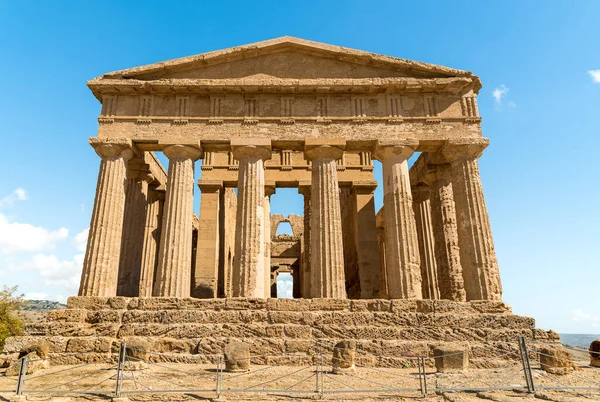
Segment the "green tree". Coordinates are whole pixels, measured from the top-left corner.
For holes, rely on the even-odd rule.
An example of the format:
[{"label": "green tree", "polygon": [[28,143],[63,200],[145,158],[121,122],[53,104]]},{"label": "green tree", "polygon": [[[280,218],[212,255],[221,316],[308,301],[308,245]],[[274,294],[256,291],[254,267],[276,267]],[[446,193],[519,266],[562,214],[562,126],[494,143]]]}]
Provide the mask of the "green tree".
[{"label": "green tree", "polygon": [[16,294],[17,290],[17,286],[11,287],[4,285],[2,290],[0,292],[0,351],[2,351],[4,347],[5,339],[11,336],[21,335],[23,329],[23,322],[16,314],[24,304],[24,295],[20,295]]}]

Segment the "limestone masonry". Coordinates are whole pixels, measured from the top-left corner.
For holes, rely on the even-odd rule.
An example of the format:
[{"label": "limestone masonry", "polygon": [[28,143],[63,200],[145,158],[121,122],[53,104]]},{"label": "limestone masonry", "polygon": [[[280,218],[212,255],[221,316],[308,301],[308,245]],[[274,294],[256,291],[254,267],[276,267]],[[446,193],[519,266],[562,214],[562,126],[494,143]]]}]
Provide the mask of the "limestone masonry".
[{"label": "limestone masonry", "polygon": [[[102,106],[97,136],[89,139],[101,161],[79,296],[69,300],[68,310],[51,314],[51,322],[31,329],[30,335],[49,337],[54,354],[87,350],[109,354],[116,340],[142,336],[158,345],[162,336],[185,340],[189,353],[220,354],[230,339],[253,339],[251,352],[307,351],[309,341],[316,338],[353,339],[382,353],[396,350],[406,343],[431,352],[439,342],[469,341],[474,344],[512,340],[519,335],[555,343],[556,335],[535,329],[533,319],[512,315],[502,301],[502,286],[477,161],[489,142],[482,135],[476,98],[482,82],[473,73],[287,37],[257,43],[105,74],[87,83]],[[270,215],[270,197],[279,188],[296,188],[304,198],[304,216]],[[275,279],[280,272],[290,272],[294,280],[293,301],[269,299],[276,296]],[[382,162],[384,207],[375,212],[373,158]],[[293,235],[275,235],[280,222],[290,222]],[[202,192],[199,210],[192,205],[195,185]],[[165,171],[154,154],[161,151],[170,161]],[[9,352],[23,342],[27,337],[6,341]],[[198,159],[203,178],[194,184],[194,167]],[[410,169],[407,160],[416,153],[421,153]]]}]

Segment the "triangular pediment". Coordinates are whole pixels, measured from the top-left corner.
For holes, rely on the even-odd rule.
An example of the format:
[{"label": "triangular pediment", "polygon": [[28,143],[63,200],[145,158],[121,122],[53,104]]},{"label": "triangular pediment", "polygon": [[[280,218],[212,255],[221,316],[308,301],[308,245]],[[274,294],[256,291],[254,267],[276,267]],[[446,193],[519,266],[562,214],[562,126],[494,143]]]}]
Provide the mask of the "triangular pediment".
[{"label": "triangular pediment", "polygon": [[304,40],[292,37],[283,37],[233,48],[196,55],[105,74],[93,81],[125,79],[130,80],[150,81],[171,79],[208,80],[248,79],[253,80],[286,79],[312,80],[327,79],[421,78],[450,78],[457,77],[478,79],[469,72],[436,65],[417,62]]}]

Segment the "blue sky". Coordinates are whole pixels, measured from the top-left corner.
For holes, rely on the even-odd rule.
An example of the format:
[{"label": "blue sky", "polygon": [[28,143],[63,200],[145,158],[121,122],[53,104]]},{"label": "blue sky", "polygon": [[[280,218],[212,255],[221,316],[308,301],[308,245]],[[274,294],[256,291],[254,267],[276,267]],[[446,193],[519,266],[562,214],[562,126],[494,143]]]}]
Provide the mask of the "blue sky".
[{"label": "blue sky", "polygon": [[[0,143],[3,151],[0,160],[0,283],[14,285],[31,297],[62,299],[76,293],[95,189],[99,161],[86,139],[96,135],[100,106],[84,82],[106,72],[287,35],[404,58],[470,70],[481,77],[484,85],[478,97],[484,135],[492,141],[479,163],[504,286],[504,298],[516,313],[535,317],[539,327],[565,332],[600,333],[600,303],[598,296],[600,233],[600,168],[596,159],[600,133],[600,50],[598,46],[600,2],[498,1],[417,2],[401,1],[297,1],[229,2],[87,1],[83,2],[1,1],[0,6]],[[302,213],[302,198],[293,190],[279,190],[273,198],[272,213]],[[381,207],[381,193],[377,193],[377,206]]]}]

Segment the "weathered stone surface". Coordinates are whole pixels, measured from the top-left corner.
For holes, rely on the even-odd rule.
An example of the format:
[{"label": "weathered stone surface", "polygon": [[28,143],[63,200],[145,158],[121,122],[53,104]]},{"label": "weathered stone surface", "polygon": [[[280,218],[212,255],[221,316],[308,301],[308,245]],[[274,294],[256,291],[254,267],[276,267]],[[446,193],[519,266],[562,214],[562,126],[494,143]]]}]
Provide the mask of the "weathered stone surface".
[{"label": "weathered stone surface", "polygon": [[224,353],[226,370],[232,372],[242,372],[250,370],[250,351],[248,345],[240,342],[233,341],[228,343],[224,350]]},{"label": "weathered stone surface", "polygon": [[356,367],[355,365],[356,349],[356,341],[352,340],[345,340],[339,342],[335,344],[332,354],[333,354],[332,362],[333,374],[342,374],[346,372],[354,372]]},{"label": "weathered stone surface", "polygon": [[549,373],[554,374],[564,375],[575,370],[579,370],[578,366],[574,362],[572,354],[562,347],[543,347],[539,349],[539,355],[540,365],[543,370]]},{"label": "weathered stone surface", "polygon": [[130,358],[134,362],[140,361],[145,362],[149,360],[150,354],[150,343],[143,339],[139,338],[129,338],[124,340],[126,346],[125,348],[127,357]]},{"label": "weathered stone surface", "polygon": [[23,357],[31,354],[35,354],[37,358],[42,359],[46,359],[50,351],[50,345],[47,341],[43,340],[37,341],[24,346],[20,351],[18,357],[19,359]]},{"label": "weathered stone surface", "polygon": [[[20,357],[25,357],[28,359],[28,363],[26,373],[27,375],[32,374],[40,370],[49,368],[50,364],[48,360],[39,356],[35,351],[25,354]],[[5,372],[5,376],[16,376],[19,374],[21,362],[20,358],[17,360],[13,360],[8,367]]]},{"label": "weathered stone surface", "polygon": [[90,352],[101,353],[110,353],[112,348],[113,338],[103,337],[77,337],[73,338],[69,338],[66,347],[66,353],[86,353]]},{"label": "weathered stone surface", "polygon": [[590,345],[589,349],[590,355],[590,366],[596,367],[600,367],[600,339],[593,341]]},{"label": "weathered stone surface", "polygon": [[468,356],[469,344],[447,344],[442,346],[436,346],[433,350],[435,361],[436,370],[439,372],[448,372],[466,369],[468,366],[469,361]]}]

